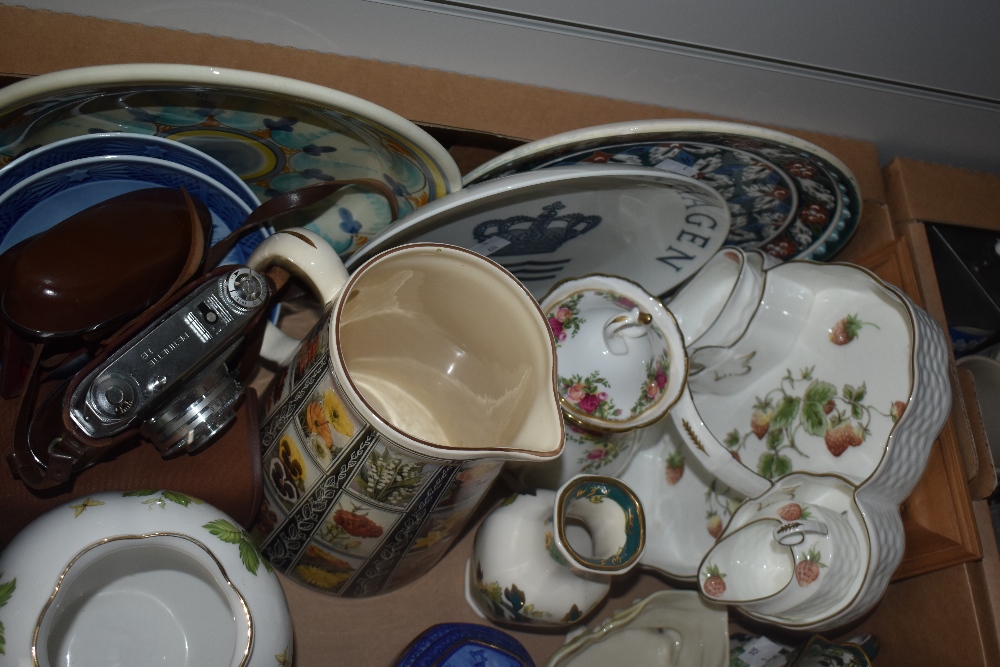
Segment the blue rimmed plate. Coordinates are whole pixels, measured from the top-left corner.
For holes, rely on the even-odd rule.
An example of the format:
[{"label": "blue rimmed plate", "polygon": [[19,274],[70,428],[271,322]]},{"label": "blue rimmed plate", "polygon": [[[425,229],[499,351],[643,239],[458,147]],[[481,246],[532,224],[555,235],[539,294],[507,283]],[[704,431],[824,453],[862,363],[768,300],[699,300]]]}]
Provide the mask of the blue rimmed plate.
[{"label": "blue rimmed plate", "polygon": [[732,214],[732,226],[726,244],[763,251],[782,261],[792,259],[828,260],[847,243],[859,223],[862,197],[856,179],[844,163],[824,149],[792,135],[760,127],[728,122],[684,119],[639,121],[604,125],[560,134],[520,146],[499,156],[469,173],[464,180],[466,186],[501,176],[557,166],[585,164],[627,164],[647,166],[692,177],[714,188],[725,198]]},{"label": "blue rimmed plate", "polygon": [[125,156],[147,157],[175,163],[196,171],[228,188],[252,209],[260,205],[260,201],[248,186],[231,170],[207,154],[184,144],[155,136],[122,132],[83,135],[62,140],[36,148],[24,154],[0,169],[0,194],[22,180],[51,167],[74,160],[92,157]]},{"label": "blue rimmed plate", "polygon": [[[78,159],[59,164],[39,172],[17,183],[0,196],[0,254],[21,240],[39,233],[89,207],[118,195],[146,188],[164,187],[177,189],[183,187],[193,196],[203,201],[211,212],[213,228],[211,242],[215,243],[242,224],[251,211],[250,207],[226,187],[200,173],[181,165],[152,158],[129,156],[111,156]],[[221,263],[243,264],[268,232],[262,230],[243,237]]]}]

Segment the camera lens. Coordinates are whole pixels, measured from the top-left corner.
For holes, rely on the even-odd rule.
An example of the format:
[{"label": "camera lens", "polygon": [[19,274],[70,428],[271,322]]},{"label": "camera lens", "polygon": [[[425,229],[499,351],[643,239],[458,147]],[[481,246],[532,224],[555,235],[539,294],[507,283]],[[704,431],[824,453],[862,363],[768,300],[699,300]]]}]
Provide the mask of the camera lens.
[{"label": "camera lens", "polygon": [[218,364],[197,377],[180,390],[177,396],[166,405],[154,416],[144,421],[139,432],[148,440],[166,457],[185,451],[192,453],[205,445],[231,422],[236,415],[235,406],[242,393],[242,388],[239,383],[227,370],[225,364]]}]

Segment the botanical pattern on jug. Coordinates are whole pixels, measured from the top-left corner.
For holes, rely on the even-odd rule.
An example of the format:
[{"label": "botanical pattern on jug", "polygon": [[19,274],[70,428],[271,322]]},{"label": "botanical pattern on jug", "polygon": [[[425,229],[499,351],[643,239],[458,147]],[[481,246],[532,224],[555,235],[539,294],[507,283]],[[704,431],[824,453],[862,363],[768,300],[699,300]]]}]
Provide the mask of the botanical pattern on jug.
[{"label": "botanical pattern on jug", "polygon": [[386,448],[373,450],[352,482],[351,489],[376,503],[398,507],[406,506],[418,491],[423,479],[424,463],[398,455]]},{"label": "botanical pattern on jug", "polygon": [[328,468],[341,450],[352,439],[357,427],[342,399],[331,387],[317,388],[299,415],[299,426],[306,437],[310,454],[324,469]]},{"label": "botanical pattern on jug", "polygon": [[305,549],[303,555],[290,574],[294,577],[310,585],[329,592],[336,592],[349,580],[355,570],[356,565],[311,543]]},{"label": "botanical pattern on jug", "polygon": [[739,457],[739,452],[746,447],[751,436],[766,443],[766,451],[761,454],[756,464],[757,473],[770,479],[786,475],[794,470],[793,460],[786,454],[793,452],[804,458],[809,458],[795,438],[812,436],[822,438],[829,453],[835,457],[841,457],[849,448],[861,446],[870,433],[872,420],[882,417],[896,421],[906,405],[900,401],[892,402],[885,413],[864,402],[867,397],[867,388],[864,382],[859,385],[845,384],[839,389],[833,384],[813,376],[815,367],[808,367],[795,374],[788,368],[778,387],[755,400],[749,419],[749,431],[742,433],[735,428],[726,435],[724,442],[733,454]]}]

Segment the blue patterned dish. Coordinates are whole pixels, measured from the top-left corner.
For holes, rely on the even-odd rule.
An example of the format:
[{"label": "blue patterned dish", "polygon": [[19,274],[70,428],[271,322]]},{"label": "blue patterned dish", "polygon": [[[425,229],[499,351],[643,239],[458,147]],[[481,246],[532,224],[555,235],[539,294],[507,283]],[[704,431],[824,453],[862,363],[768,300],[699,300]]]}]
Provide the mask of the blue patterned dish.
[{"label": "blue patterned dish", "polygon": [[[0,196],[0,253],[20,241],[43,231],[86,208],[120,194],[151,187],[185,188],[193,196],[203,201],[211,212],[213,227],[211,242],[215,243],[241,224],[251,211],[250,207],[231,191],[210,178],[184,166],[152,158],[115,156],[77,159],[48,168],[20,181]],[[253,250],[269,233],[263,231],[244,236],[222,262],[243,264]]]},{"label": "blue patterned dish", "polygon": [[726,243],[746,249],[759,249],[781,260],[798,259],[828,260],[847,243],[859,223],[862,197],[858,184],[847,166],[827,151],[794,136],[764,128],[727,122],[691,120],[653,120],[605,125],[564,133],[527,144],[501,155],[468,174],[463,181],[468,185],[510,174],[558,166],[594,163],[642,165],[692,177],[714,188],[726,199],[732,214],[732,226]]},{"label": "blue patterned dish", "polygon": [[431,627],[409,645],[394,667],[534,667],[534,662],[522,644],[506,633],[488,626],[465,623],[445,623]]},{"label": "blue patterned dish", "polygon": [[5,192],[17,183],[34,174],[62,163],[89,157],[124,156],[136,156],[153,158],[175,163],[192,169],[216,181],[229,189],[252,209],[260,205],[259,199],[243,181],[227,167],[205,153],[184,144],[155,136],[121,132],[90,134],[66,139],[36,148],[24,154],[0,169],[0,193]]},{"label": "blue patterned dish", "polygon": [[[164,137],[206,152],[237,174],[262,201],[299,187],[334,180],[366,178],[381,180],[395,193],[400,217],[461,187],[461,177],[457,165],[443,146],[411,122],[375,104],[329,88],[279,76],[202,66],[159,64],[125,64],[63,70],[17,82],[0,90],[0,166],[37,146],[90,133],[125,132]],[[320,204],[281,218],[280,226],[306,226],[324,237],[344,258],[394,221],[387,201],[373,192],[348,188]]]}]

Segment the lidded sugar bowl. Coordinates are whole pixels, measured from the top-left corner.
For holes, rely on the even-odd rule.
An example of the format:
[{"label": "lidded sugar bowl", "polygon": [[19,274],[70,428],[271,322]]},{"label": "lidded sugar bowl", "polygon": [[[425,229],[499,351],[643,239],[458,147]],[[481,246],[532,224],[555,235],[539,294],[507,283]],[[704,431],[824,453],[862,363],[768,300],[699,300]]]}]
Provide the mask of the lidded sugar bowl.
[{"label": "lidded sugar bowl", "polygon": [[681,396],[687,377],[687,359],[682,335],[673,315],[659,300],[631,281],[609,275],[592,275],[560,282],[540,304],[556,341],[558,392],[566,428],[565,449],[560,460],[515,469],[520,481],[530,487],[554,489],[576,474],[596,474],[615,477],[623,472],[640,442],[662,435],[657,425]]}]

